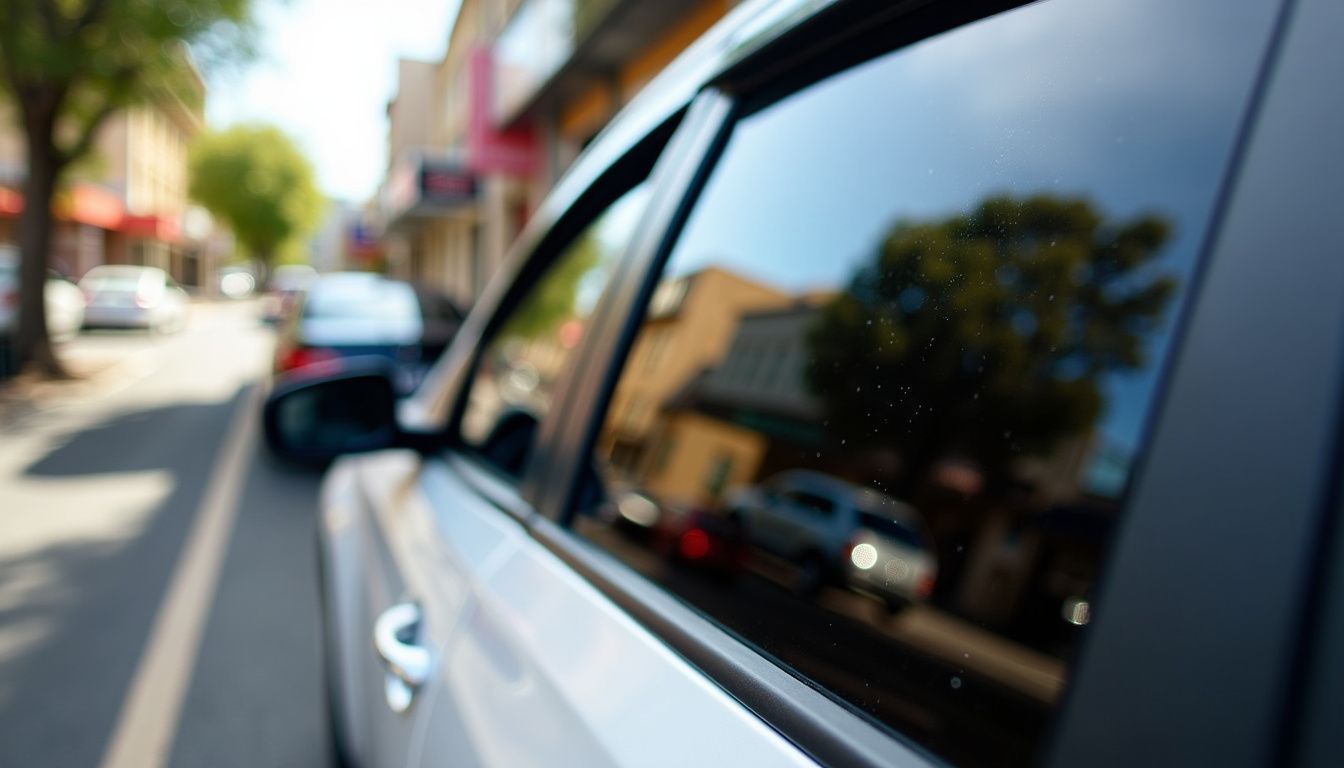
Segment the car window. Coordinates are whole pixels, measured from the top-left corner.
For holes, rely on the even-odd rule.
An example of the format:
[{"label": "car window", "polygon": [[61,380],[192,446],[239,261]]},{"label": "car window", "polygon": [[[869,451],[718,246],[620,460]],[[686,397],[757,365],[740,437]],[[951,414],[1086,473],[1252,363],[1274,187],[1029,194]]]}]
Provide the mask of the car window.
[{"label": "car window", "polygon": [[594,309],[649,197],[647,183],[641,183],[614,202],[564,248],[506,318],[483,350],[474,372],[461,425],[462,440],[494,467],[516,477],[522,470],[539,424],[550,407],[556,383],[572,361]]},{"label": "car window", "polygon": [[907,523],[876,513],[861,512],[859,522],[860,527],[896,542],[918,549],[925,546],[923,537]]},{"label": "car window", "polygon": [[835,503],[831,500],[822,496],[804,491],[787,491],[781,496],[806,511],[824,517],[830,517],[835,512]]},{"label": "car window", "polygon": [[[688,215],[613,391],[593,452],[605,490],[575,496],[599,501],[574,510],[577,531],[855,711],[959,765],[1021,765],[1038,759],[1095,604],[1100,565],[1118,521],[1183,308],[1195,289],[1196,266],[1273,22],[1273,8],[1199,0],[1174,5],[1150,0],[1053,0],[1008,11],[863,63],[768,105],[748,105]],[[805,526],[777,507],[781,473],[861,499],[852,526]]]},{"label": "car window", "polygon": [[373,275],[335,277],[317,282],[309,292],[302,310],[304,319],[393,320],[408,320],[420,318],[420,309],[414,290],[406,283],[384,279]]}]

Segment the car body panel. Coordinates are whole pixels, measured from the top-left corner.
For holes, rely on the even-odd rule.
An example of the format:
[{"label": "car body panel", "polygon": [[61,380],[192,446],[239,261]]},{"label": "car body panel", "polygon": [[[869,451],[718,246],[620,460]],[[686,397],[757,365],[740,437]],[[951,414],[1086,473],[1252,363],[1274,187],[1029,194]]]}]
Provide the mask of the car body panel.
[{"label": "car body panel", "polygon": [[[458,630],[449,634],[440,667],[440,687],[424,730],[421,765],[533,765],[559,762],[588,766],[643,764],[675,766],[691,764],[812,765],[796,749],[674,654],[529,535],[521,524],[480,501],[480,494],[464,479],[461,462],[426,461],[421,486],[434,501],[440,542],[451,551],[445,561],[463,569],[440,581],[432,595],[449,605],[466,603]],[[465,599],[459,589],[464,582],[470,586]]]}]

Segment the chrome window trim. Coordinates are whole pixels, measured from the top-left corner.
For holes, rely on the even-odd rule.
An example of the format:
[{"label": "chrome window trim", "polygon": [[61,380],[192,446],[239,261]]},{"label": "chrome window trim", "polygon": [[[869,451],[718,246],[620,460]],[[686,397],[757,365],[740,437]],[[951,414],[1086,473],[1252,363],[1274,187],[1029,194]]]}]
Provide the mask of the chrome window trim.
[{"label": "chrome window trim", "polygon": [[486,465],[477,457],[457,451],[447,451],[441,459],[450,470],[456,474],[485,500],[519,522],[525,524],[535,515],[535,511],[521,493],[516,480],[505,476]]}]

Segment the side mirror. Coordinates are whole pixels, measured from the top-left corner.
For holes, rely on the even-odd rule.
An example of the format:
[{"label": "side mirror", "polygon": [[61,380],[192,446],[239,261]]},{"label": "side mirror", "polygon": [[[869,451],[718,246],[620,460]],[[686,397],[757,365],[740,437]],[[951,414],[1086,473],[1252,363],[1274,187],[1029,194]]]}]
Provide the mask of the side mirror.
[{"label": "side mirror", "polygon": [[394,381],[395,369],[385,360],[352,358],[340,362],[339,370],[319,377],[283,382],[268,396],[263,409],[263,425],[267,444],[277,456],[300,462],[318,462],[330,460],[342,454],[372,451],[403,445],[408,442],[397,425]]}]

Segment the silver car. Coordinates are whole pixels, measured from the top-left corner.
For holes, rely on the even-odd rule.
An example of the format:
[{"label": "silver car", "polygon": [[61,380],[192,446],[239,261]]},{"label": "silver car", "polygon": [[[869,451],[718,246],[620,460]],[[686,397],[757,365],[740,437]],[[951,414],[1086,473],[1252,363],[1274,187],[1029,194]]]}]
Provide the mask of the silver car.
[{"label": "silver car", "polygon": [[86,299],[84,328],[136,328],[165,333],[181,331],[187,324],[189,296],[162,268],[125,265],[102,265],[89,270],[78,283]]},{"label": "silver car", "polygon": [[776,475],[759,486],[733,493],[728,508],[742,518],[748,542],[792,566],[795,588],[803,594],[813,594],[828,582],[842,582],[861,592],[874,595],[894,609],[914,600],[929,597],[938,569],[919,515],[912,506],[882,493],[819,472],[796,470]]}]

